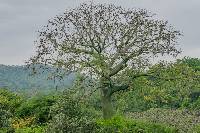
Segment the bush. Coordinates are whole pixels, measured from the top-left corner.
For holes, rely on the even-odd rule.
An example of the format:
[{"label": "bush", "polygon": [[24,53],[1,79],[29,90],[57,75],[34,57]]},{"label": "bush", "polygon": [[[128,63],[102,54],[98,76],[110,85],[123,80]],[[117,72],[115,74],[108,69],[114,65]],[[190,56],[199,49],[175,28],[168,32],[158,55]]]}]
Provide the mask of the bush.
[{"label": "bush", "polygon": [[13,133],[14,131],[13,127],[12,129],[11,119],[15,110],[15,108],[16,108],[20,105],[21,97],[20,97],[17,95],[13,93],[8,90],[4,89],[0,89],[0,133]]},{"label": "bush", "polygon": [[94,122],[93,122],[95,117],[96,118],[98,114],[96,113],[94,109],[87,107],[83,104],[82,103],[79,98],[75,97],[70,91],[68,91],[61,97],[58,100],[51,108],[50,114],[52,118],[51,122],[48,125],[47,129],[47,133],[66,133],[64,132],[71,133],[81,132],[86,133],[91,133],[91,132],[95,126]]},{"label": "bush", "polygon": [[119,92],[118,96],[114,97],[114,99],[117,103],[121,102],[120,104],[116,105],[118,109],[124,112],[134,112],[145,111],[151,108],[173,108],[175,109],[183,107],[186,108],[200,96],[200,82],[199,78],[200,72],[193,70],[193,65],[199,67],[199,63],[195,63],[196,61],[189,62],[192,66],[189,66],[188,67],[187,63],[183,63],[179,61],[167,64],[163,62],[158,64],[153,65],[148,71],[147,73],[152,73],[151,76],[145,76],[137,78],[132,79],[131,77],[133,77],[138,74],[138,72],[130,69],[128,72],[121,73],[115,82],[117,83],[120,82],[124,84],[130,84],[129,90],[124,93]]},{"label": "bush", "polygon": [[158,123],[163,123],[172,126],[176,128],[181,132],[185,133],[186,132],[191,132],[194,127],[200,123],[200,117],[196,112],[192,112],[187,110],[180,110],[162,109],[150,109],[150,110],[143,112],[139,113],[129,113],[128,116],[132,118],[137,119],[147,120],[151,122]]},{"label": "bush", "polygon": [[115,132],[124,133],[174,133],[178,131],[174,128],[167,126],[163,124],[157,124],[143,121],[133,120],[118,116],[116,116],[111,119],[107,120],[98,120],[97,123],[98,126],[97,131],[99,133],[117,133]]},{"label": "bush", "polygon": [[22,97],[21,97],[18,95],[14,93],[13,93],[10,91],[6,89],[0,89],[0,107],[4,109],[5,110],[10,111],[8,112],[14,113],[16,109],[17,108],[19,107],[23,100]]},{"label": "bush", "polygon": [[149,122],[134,120],[127,119],[123,117],[118,116],[113,118],[109,120],[106,120],[100,119],[96,121],[97,118],[100,118],[100,114],[99,116],[92,108],[85,107],[85,105],[76,97],[69,93],[65,93],[51,108],[50,114],[52,115],[52,119],[50,123],[48,125],[46,132],[49,133],[66,133],[64,132],[71,133],[113,133],[117,132],[126,133],[136,133],[140,132],[147,133],[172,133],[176,132],[176,129],[165,125],[163,124],[157,124]]},{"label": "bush", "polygon": [[16,129],[21,128],[28,127],[34,124],[35,122],[35,117],[28,117],[24,118],[13,118],[12,123],[12,127]]},{"label": "bush", "polygon": [[1,107],[0,105],[0,127],[9,127],[10,125],[10,119],[11,115],[10,112],[7,111],[2,108]]},{"label": "bush", "polygon": [[83,116],[81,119],[75,118],[70,118],[64,115],[64,114],[60,114],[55,117],[54,121],[50,124],[48,130],[47,128],[47,133],[66,133],[64,132],[71,133],[118,133],[116,132],[121,133],[175,133],[178,131],[174,128],[163,124],[157,124],[149,122],[136,120],[127,119],[122,117],[113,117],[112,119],[108,120],[106,120],[100,119],[95,122],[94,120],[88,119],[87,118]]},{"label": "bush", "polygon": [[200,96],[198,99],[189,105],[190,108],[194,110],[199,110],[200,108]]},{"label": "bush", "polygon": [[46,132],[49,133],[93,133],[95,126],[94,122],[89,118],[85,116],[79,117],[75,117],[73,118],[64,114],[61,113],[55,116],[54,117],[51,123],[49,124]]},{"label": "bush", "polygon": [[35,118],[35,122],[39,124],[43,124],[47,122],[48,122],[49,118],[50,120],[49,115],[50,107],[55,103],[56,99],[56,97],[52,95],[46,95],[48,96],[43,95],[41,96],[36,96],[27,100],[26,102],[22,103],[22,104],[16,111],[16,116],[20,118],[24,118],[34,116]]},{"label": "bush", "polygon": [[37,126],[35,127],[31,127],[19,128],[15,130],[15,133],[44,133],[45,131],[45,127],[41,126]]},{"label": "bush", "polygon": [[14,132],[14,130],[11,125],[11,113],[9,111],[5,110],[3,110],[3,109],[0,105],[0,133],[10,133]]},{"label": "bush", "polygon": [[191,132],[194,133],[200,133],[200,125],[196,125],[198,126],[195,126]]}]

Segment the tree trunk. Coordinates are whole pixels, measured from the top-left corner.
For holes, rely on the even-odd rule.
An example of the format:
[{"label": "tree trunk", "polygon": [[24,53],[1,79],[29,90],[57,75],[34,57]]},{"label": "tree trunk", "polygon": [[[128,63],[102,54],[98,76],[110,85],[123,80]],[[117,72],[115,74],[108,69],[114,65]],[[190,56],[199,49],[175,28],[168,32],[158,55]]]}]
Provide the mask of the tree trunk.
[{"label": "tree trunk", "polygon": [[111,97],[110,95],[102,95],[102,105],[103,117],[104,119],[108,119],[112,117],[114,114],[113,108],[112,104]]},{"label": "tree trunk", "polygon": [[101,88],[101,97],[102,107],[103,117],[104,119],[108,119],[112,117],[114,114],[112,103],[111,99],[112,93],[111,94],[112,90],[110,82],[110,79],[108,78],[102,77],[100,80],[101,86],[100,84]]}]

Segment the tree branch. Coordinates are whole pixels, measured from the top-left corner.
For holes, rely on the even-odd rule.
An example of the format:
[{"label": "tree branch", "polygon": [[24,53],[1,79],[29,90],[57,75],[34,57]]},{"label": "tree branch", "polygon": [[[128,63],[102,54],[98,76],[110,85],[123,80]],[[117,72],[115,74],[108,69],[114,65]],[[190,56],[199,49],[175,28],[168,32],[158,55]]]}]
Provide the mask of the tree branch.
[{"label": "tree branch", "polygon": [[110,95],[111,95],[116,92],[121,91],[127,90],[129,87],[129,85],[123,85],[119,86],[112,86],[112,90]]},{"label": "tree branch", "polygon": [[[180,79],[178,78],[164,78],[153,75],[153,73],[142,73],[144,74],[139,74],[135,75],[132,77],[131,78],[131,79],[135,79],[141,77],[153,77],[159,79],[168,81]],[[111,95],[116,92],[123,91],[127,90],[129,88],[131,84],[126,84],[128,85],[123,85],[117,86],[113,85],[112,88]]]}]

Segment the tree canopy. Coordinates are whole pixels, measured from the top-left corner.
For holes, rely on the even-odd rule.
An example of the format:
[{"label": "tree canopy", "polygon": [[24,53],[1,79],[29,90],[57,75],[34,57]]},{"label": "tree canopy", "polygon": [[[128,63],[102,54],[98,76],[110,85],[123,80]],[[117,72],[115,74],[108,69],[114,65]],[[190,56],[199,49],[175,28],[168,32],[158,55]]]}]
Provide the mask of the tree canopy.
[{"label": "tree canopy", "polygon": [[64,14],[57,16],[50,20],[47,25],[40,32],[39,38],[36,43],[38,44],[37,49],[37,54],[31,59],[32,63],[43,63],[65,68],[71,71],[78,71],[76,70],[91,72],[100,76],[113,76],[127,66],[131,67],[135,67],[143,63],[145,64],[146,60],[159,54],[169,54],[175,56],[181,51],[176,49],[177,39],[180,34],[180,32],[176,30],[165,21],[154,19],[153,14],[143,9],[125,9],[119,6],[99,4],[100,5],[88,4],[83,4],[76,8],[65,11]]},{"label": "tree canopy", "polygon": [[[108,117],[111,116],[111,97],[113,93],[122,90],[127,89],[130,85],[125,85],[116,86],[111,83],[112,79],[117,75],[128,68],[134,69],[148,66],[151,58],[161,55],[170,55],[174,57],[181,52],[177,47],[177,40],[181,33],[165,21],[156,19],[152,13],[144,9],[126,9],[120,6],[101,4],[96,5],[92,3],[88,4],[83,2],[79,7],[65,11],[62,15],[59,15],[50,20],[46,26],[41,30],[37,42],[37,48],[36,55],[29,59],[29,64],[43,64],[52,65],[64,69],[68,72],[76,71],[87,74],[91,74],[95,79],[99,79],[100,87],[99,87],[102,93],[102,103],[104,116]],[[140,77],[137,74],[134,78]]]}]

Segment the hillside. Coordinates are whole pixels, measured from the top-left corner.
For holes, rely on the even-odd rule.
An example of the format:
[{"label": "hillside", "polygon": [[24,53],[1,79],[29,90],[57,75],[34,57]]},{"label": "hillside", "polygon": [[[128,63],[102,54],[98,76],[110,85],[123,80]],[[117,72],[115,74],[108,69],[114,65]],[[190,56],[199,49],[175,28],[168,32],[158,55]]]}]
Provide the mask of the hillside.
[{"label": "hillside", "polygon": [[14,90],[20,90],[31,89],[42,90],[40,89],[46,90],[59,88],[60,89],[66,88],[71,86],[74,78],[74,75],[72,74],[68,76],[64,77],[65,78],[61,81],[56,81],[47,79],[49,75],[49,72],[45,71],[42,73],[35,75],[29,75],[31,74],[31,70],[25,68],[28,68],[25,66],[14,66],[0,65],[0,88],[8,88]]}]

